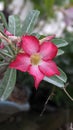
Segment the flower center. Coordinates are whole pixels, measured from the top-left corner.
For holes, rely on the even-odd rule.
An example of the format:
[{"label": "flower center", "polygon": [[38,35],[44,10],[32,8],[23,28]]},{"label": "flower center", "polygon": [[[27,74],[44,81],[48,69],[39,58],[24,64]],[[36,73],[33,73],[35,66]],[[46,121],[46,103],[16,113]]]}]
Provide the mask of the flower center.
[{"label": "flower center", "polygon": [[35,54],[31,55],[31,63],[34,65],[36,65],[40,62],[41,58],[39,54]]}]

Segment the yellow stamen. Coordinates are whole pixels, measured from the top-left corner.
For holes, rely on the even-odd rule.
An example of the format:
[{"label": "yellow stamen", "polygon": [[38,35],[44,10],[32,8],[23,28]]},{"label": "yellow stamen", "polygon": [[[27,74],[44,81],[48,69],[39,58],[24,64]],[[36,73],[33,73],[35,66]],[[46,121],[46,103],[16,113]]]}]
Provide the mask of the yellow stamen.
[{"label": "yellow stamen", "polygon": [[31,55],[31,63],[34,65],[36,65],[40,62],[41,58],[39,54],[35,54]]}]

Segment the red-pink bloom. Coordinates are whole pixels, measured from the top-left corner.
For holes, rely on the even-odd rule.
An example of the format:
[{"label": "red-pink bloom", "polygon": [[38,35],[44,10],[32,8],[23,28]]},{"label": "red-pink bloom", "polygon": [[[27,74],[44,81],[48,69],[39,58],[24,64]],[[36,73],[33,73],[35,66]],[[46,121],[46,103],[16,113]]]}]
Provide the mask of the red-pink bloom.
[{"label": "red-pink bloom", "polygon": [[38,86],[41,80],[43,80],[44,76],[48,76],[49,77],[54,75],[58,75],[61,73],[58,70],[57,66],[53,60],[52,60],[56,55],[58,50],[56,45],[55,45],[49,40],[50,41],[45,41],[41,44],[40,44],[38,39],[34,36],[24,35],[26,36],[22,36],[22,48],[24,51],[24,53],[20,53],[17,55],[15,60],[11,62],[9,66],[10,68],[14,68],[21,71],[25,72],[29,72],[29,74],[30,74],[34,77],[35,83],[35,87],[38,88]]}]

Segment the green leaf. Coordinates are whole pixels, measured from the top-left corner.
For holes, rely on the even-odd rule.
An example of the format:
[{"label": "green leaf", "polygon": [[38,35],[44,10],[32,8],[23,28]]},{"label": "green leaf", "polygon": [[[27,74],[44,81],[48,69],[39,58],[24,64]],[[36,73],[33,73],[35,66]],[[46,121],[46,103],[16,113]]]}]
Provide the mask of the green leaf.
[{"label": "green leaf", "polygon": [[16,36],[21,36],[22,34],[21,28],[21,24],[20,21],[19,16],[15,15],[10,15],[9,18],[8,22],[9,20],[8,27],[9,32],[10,32]]},{"label": "green leaf", "polygon": [[8,28],[7,22],[5,17],[3,13],[1,11],[0,13],[0,17],[2,18],[0,18],[2,21],[6,29]]},{"label": "green leaf", "polygon": [[62,49],[58,49],[57,57],[58,56],[59,56],[65,53],[64,52]]},{"label": "green leaf", "polygon": [[66,83],[67,79],[67,77],[65,73],[59,68],[58,68],[60,72],[60,76],[58,76],[56,75],[49,78],[50,77],[45,77],[44,80],[52,84],[57,86],[58,87],[63,88],[65,83]]},{"label": "green leaf", "polygon": [[32,33],[31,35],[35,36],[40,40],[46,37],[44,36],[46,35],[44,35],[37,33]]},{"label": "green leaf", "polygon": [[38,33],[33,33],[30,35],[36,36],[39,40],[41,36],[39,33]]},{"label": "green leaf", "polygon": [[4,63],[0,61],[0,67],[3,66],[9,65],[7,64],[9,63]]},{"label": "green leaf", "polygon": [[63,88],[64,86],[64,82],[62,81],[57,77],[55,76],[51,76],[53,77],[48,78],[50,77],[45,77],[44,80],[52,84],[57,86],[58,87]]},{"label": "green leaf", "polygon": [[62,39],[61,39],[55,38],[57,39],[53,39],[52,42],[56,44],[58,48],[67,46],[68,44],[68,42]]},{"label": "green leaf", "polygon": [[60,72],[60,76],[56,76],[58,75],[55,76],[58,78],[65,83],[67,82],[67,77],[65,73],[59,68],[58,68]]},{"label": "green leaf", "polygon": [[0,99],[3,100],[7,99],[8,97],[11,93],[12,92],[15,85],[16,79],[16,70],[12,69],[10,69],[8,68],[4,75],[4,77],[0,85]]},{"label": "green leaf", "polygon": [[3,33],[4,29],[3,24],[0,23],[0,31],[2,31]]},{"label": "green leaf", "polygon": [[22,28],[22,33],[25,34],[26,33],[31,34],[33,30],[35,24],[40,12],[37,10],[33,10],[30,12],[29,13],[23,23]]}]

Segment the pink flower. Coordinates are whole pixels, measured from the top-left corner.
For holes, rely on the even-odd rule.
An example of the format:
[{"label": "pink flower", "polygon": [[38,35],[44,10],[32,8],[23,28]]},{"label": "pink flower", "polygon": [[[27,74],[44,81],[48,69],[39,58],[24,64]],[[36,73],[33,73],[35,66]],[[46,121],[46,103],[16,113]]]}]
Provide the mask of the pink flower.
[{"label": "pink flower", "polygon": [[29,72],[29,74],[30,74],[34,77],[35,83],[35,88],[38,88],[38,86],[41,81],[42,79],[43,81],[44,76],[48,76],[49,77],[54,75],[58,75],[61,73],[58,70],[57,66],[53,60],[52,60],[56,55],[58,50],[56,46],[57,45],[55,45],[50,41],[44,41],[41,45],[38,39],[34,36],[24,35],[26,36],[22,36],[22,48],[24,51],[24,53],[20,53],[17,55],[15,60],[11,62],[9,66],[10,68],[14,68],[23,72]]}]

